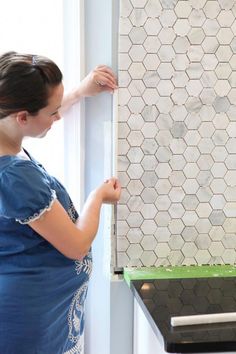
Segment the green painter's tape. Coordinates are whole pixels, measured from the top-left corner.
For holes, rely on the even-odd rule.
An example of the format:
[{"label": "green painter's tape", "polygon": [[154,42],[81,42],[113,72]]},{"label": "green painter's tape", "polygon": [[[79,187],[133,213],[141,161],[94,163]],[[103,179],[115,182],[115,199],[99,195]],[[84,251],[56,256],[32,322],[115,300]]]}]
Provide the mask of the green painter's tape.
[{"label": "green painter's tape", "polygon": [[206,265],[202,266],[183,266],[161,267],[157,268],[153,267],[149,268],[124,268],[124,277],[129,287],[131,281],[134,280],[160,279],[170,279],[193,278],[197,278],[220,277],[236,277],[236,265]]}]

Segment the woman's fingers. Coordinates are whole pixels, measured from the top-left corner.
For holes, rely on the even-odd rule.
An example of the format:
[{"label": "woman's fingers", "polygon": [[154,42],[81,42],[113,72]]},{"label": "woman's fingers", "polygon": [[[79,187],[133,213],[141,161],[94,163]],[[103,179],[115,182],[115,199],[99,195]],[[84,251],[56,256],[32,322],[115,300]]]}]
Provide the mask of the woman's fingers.
[{"label": "woman's fingers", "polygon": [[116,203],[120,198],[121,191],[121,187],[120,183],[118,179],[114,177],[112,177],[108,179],[103,183],[107,184],[106,193],[106,195],[104,199],[104,202]]},{"label": "woman's fingers", "polygon": [[117,80],[114,74],[110,68],[102,66],[101,68],[97,69],[94,70],[94,81],[102,86],[107,86],[113,89],[117,88]]},{"label": "woman's fingers", "polygon": [[113,71],[110,67],[103,65],[99,65],[95,68],[95,72],[96,70],[99,71],[106,72],[115,78],[115,75]]}]

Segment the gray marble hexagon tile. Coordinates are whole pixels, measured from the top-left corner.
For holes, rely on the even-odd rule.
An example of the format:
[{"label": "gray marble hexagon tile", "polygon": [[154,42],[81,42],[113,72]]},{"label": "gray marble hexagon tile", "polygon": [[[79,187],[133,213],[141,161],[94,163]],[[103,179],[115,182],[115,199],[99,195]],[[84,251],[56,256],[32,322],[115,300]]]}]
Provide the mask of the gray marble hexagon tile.
[{"label": "gray marble hexagon tile", "polygon": [[204,264],[236,264],[236,258],[236,70],[236,0],[120,0],[119,43],[119,86],[118,163],[118,175],[122,184],[123,193],[118,207],[117,224],[118,250],[117,258],[119,266],[150,266]]}]

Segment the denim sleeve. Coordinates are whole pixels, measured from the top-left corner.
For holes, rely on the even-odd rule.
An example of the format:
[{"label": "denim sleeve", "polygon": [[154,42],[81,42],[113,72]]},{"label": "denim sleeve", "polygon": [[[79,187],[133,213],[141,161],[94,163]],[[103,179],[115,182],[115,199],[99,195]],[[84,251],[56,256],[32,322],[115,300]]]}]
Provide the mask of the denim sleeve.
[{"label": "denim sleeve", "polygon": [[31,161],[25,160],[20,160],[13,164],[12,164],[3,171],[0,181],[0,215],[7,218],[12,218],[22,224],[26,224],[38,218],[46,211],[50,209],[53,202],[56,198],[56,194],[54,190],[50,188],[50,184],[45,171]]}]

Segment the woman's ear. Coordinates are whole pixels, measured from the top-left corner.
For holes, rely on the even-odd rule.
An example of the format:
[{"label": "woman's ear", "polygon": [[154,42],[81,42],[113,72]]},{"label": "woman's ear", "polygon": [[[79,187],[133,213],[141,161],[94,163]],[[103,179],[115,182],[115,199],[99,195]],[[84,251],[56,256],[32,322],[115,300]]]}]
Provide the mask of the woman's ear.
[{"label": "woman's ear", "polygon": [[17,112],[16,115],[16,120],[18,124],[22,126],[23,125],[27,124],[28,120],[28,112],[26,111],[19,111],[21,112]]}]

